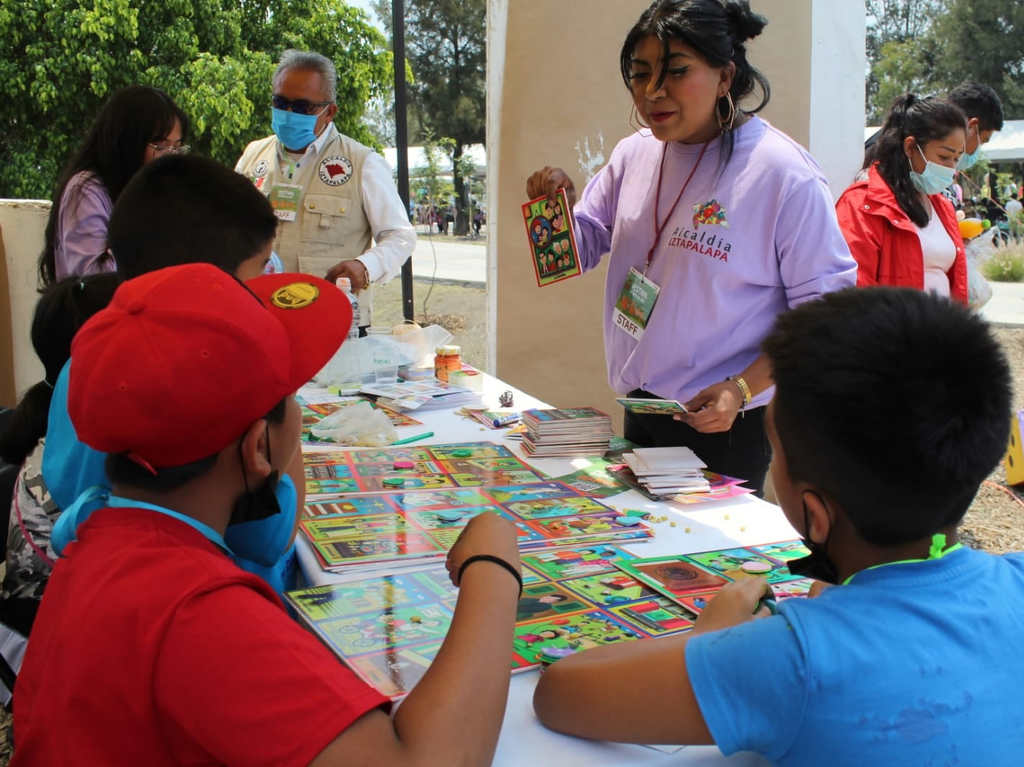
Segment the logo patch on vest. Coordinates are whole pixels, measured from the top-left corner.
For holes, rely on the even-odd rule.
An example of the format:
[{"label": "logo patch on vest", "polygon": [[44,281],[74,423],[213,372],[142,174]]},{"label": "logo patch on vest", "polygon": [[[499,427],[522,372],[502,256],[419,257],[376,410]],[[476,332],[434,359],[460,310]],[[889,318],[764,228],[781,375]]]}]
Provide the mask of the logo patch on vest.
[{"label": "logo patch on vest", "polygon": [[348,158],[340,156],[332,156],[324,159],[320,164],[318,174],[321,181],[330,186],[339,186],[350,180],[353,172],[353,166],[351,162]]},{"label": "logo patch on vest", "polygon": [[268,171],[268,164],[266,160],[261,160],[255,167],[253,170],[253,179],[260,179],[266,176]]}]

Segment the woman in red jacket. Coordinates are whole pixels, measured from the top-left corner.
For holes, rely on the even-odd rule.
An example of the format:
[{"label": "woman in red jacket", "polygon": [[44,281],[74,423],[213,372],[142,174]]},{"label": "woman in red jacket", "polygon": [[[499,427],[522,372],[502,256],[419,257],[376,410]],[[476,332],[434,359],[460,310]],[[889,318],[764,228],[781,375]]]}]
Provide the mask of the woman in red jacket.
[{"label": "woman in red jacket", "polygon": [[943,99],[906,94],[897,98],[890,110],[872,154],[873,161],[867,171],[844,192],[836,206],[840,228],[858,265],[858,286],[893,285],[931,291],[967,304],[967,277],[965,252],[953,206],[941,193],[952,181],[956,163],[966,146],[966,116],[957,106]]}]

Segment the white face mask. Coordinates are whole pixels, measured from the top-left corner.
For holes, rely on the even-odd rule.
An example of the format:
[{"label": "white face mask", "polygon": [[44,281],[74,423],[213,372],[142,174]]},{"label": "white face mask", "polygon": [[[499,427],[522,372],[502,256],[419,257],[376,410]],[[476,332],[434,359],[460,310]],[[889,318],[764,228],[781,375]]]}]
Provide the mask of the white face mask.
[{"label": "white face mask", "polygon": [[920,145],[916,146],[926,164],[924,170],[921,174],[910,169],[910,178],[915,187],[926,195],[939,194],[953,183],[954,169],[929,161],[924,155]]}]

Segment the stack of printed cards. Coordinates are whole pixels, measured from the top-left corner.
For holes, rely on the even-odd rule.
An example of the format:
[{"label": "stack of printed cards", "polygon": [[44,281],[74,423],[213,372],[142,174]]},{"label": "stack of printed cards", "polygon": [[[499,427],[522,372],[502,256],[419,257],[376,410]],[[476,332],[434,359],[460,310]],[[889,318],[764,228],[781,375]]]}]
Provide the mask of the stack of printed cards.
[{"label": "stack of printed cards", "polygon": [[533,409],[522,412],[522,420],[527,430],[522,440],[524,452],[531,457],[586,456],[601,456],[607,451],[613,434],[610,416],[594,408],[587,407],[563,409]]},{"label": "stack of printed cards", "polygon": [[710,491],[710,484],[704,474],[705,463],[688,447],[637,448],[631,453],[624,453],[623,458],[643,487],[655,495],[665,496],[683,493],[701,493]]}]

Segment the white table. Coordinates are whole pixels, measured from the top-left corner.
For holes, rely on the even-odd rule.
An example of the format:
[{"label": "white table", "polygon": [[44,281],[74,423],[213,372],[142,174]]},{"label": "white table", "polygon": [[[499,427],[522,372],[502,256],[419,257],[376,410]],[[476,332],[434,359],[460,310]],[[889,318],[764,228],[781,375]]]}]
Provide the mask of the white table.
[{"label": "white table", "polygon": [[[635,745],[587,741],[555,733],[543,727],[533,714],[532,695],[539,673],[527,672],[512,676],[504,721],[493,764],[499,767],[511,767],[557,765],[561,767],[619,767],[623,765],[766,765],[771,763],[753,754],[738,754],[725,759],[715,747],[687,747],[672,753]],[[690,506],[654,502],[632,490],[601,501],[618,509],[647,509],[669,521],[653,524],[656,536],[648,542],[623,547],[642,557],[685,553],[763,543],[799,537],[778,507],[749,495],[733,500]],[[453,409],[409,413],[424,425],[400,428],[400,439],[430,430],[435,436],[416,442],[414,446],[473,441],[494,441],[506,445],[520,458],[527,460],[518,441],[499,439],[506,432],[487,429],[474,421],[455,415]],[[359,576],[358,572],[341,575],[322,570],[305,538],[298,536],[298,557],[304,574],[311,585],[338,583]],[[482,397],[487,408],[497,408],[499,393],[511,389],[516,410],[547,406],[542,402],[484,373]],[[583,462],[565,458],[529,459],[527,463],[554,478],[582,467]],[[313,447],[304,448],[311,451],[334,449]]]}]

